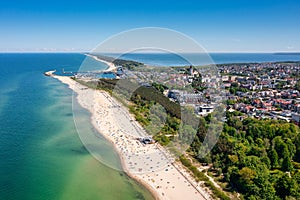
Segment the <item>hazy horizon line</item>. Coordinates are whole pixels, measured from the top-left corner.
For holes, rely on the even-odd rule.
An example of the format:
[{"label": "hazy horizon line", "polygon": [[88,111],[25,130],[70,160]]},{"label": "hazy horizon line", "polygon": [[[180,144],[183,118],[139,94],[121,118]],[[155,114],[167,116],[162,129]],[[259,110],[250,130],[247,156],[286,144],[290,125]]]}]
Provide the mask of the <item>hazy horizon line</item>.
[{"label": "hazy horizon line", "polygon": [[[11,53],[42,53],[78,53],[83,54],[88,53],[93,54],[142,54],[154,54],[152,53],[159,54],[170,54],[170,52],[164,52],[154,51],[148,52],[150,51],[136,52],[100,52],[82,51],[0,51],[0,54]],[[230,53],[242,53],[240,54],[247,53],[260,53],[275,54],[279,53],[286,54],[296,54],[300,53],[300,49],[299,51],[216,51],[196,52],[172,52],[175,53],[181,54],[179,53],[188,54],[202,54],[209,53],[207,54],[214,53],[225,53],[223,54]]]}]

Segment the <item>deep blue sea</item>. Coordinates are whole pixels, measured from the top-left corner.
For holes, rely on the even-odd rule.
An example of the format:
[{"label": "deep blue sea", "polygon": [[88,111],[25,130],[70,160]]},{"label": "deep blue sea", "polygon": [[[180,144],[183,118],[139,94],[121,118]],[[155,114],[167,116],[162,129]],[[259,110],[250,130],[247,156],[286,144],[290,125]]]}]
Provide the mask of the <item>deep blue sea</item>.
[{"label": "deep blue sea", "polygon": [[216,53],[204,54],[200,53],[198,54],[188,53],[190,54],[184,53],[180,54],[152,53],[130,53],[126,54],[106,54],[118,58],[138,61],[147,64],[157,66],[174,66],[191,65],[189,64],[196,65],[216,64],[233,63],[238,63],[261,62],[268,62],[289,61],[300,61],[300,54],[297,55],[287,54],[259,53]]},{"label": "deep blue sea", "polygon": [[[42,74],[46,71],[56,69],[58,74],[63,70],[76,72],[86,57],[82,54],[48,54],[44,53],[38,54],[6,54],[0,54],[0,199],[9,200],[64,199],[106,199],[152,199],[151,195],[142,187],[119,172],[113,170],[98,162],[83,148],[75,128],[72,111],[72,91],[56,80]],[[300,55],[287,56],[264,54],[212,54],[213,60],[217,63],[248,62],[286,61],[300,61]],[[185,64],[180,57],[158,54],[128,54],[121,57],[155,65],[180,65]],[[97,134],[89,122],[89,113],[82,109],[82,119],[86,125],[85,129],[88,134]],[[90,70],[99,70],[104,69],[108,66],[93,60],[85,60],[85,65]],[[114,150],[102,137],[95,137],[95,141],[99,141],[99,145],[105,146],[108,152]],[[200,65],[202,60],[198,59]]]}]

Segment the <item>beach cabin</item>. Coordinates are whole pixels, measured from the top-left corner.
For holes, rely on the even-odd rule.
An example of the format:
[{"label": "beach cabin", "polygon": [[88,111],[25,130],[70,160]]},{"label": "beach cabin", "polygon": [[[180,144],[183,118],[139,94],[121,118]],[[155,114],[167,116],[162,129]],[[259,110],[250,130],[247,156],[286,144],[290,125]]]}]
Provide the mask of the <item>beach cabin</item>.
[{"label": "beach cabin", "polygon": [[154,144],[155,143],[155,139],[154,141],[151,137],[144,137],[142,138],[138,138],[139,141],[144,144]]}]

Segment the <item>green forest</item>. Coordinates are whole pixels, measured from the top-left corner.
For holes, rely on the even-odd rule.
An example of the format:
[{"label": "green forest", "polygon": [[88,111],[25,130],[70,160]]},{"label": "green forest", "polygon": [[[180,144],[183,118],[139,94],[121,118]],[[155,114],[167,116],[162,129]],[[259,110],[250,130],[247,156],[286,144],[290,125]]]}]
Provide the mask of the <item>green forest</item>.
[{"label": "green forest", "polygon": [[212,163],[213,167],[217,174],[221,176],[223,181],[228,182],[227,189],[237,191],[242,194],[245,199],[300,199],[300,170],[300,140],[299,127],[291,123],[274,120],[259,120],[251,118],[247,118],[241,121],[239,117],[240,113],[236,112],[231,113],[227,112],[227,120],[225,124],[221,135],[217,143],[209,155],[201,159],[197,158],[197,153],[205,134],[206,120],[201,126],[202,131],[198,131],[197,138],[191,146],[192,155],[201,162]]},{"label": "green forest", "polygon": [[[203,158],[199,156],[199,150],[208,131],[213,114],[203,117],[198,118],[196,130],[194,124],[187,123],[183,131],[179,132],[181,119],[181,111],[179,105],[171,101],[162,94],[161,86],[156,85],[153,87],[140,87],[135,91],[136,86],[132,86],[126,83],[121,85],[120,91],[123,95],[130,94],[130,100],[129,109],[135,116],[138,121],[149,131],[153,131],[155,126],[159,126],[159,119],[151,117],[151,107],[157,104],[162,105],[166,111],[165,122],[152,137],[162,145],[167,145],[173,140],[175,136],[182,134],[189,134],[193,137],[193,141],[187,151],[186,155],[199,164],[211,165],[210,171],[214,178],[221,184],[223,190],[227,195],[236,192],[240,194],[240,199],[300,199],[300,135],[299,127],[291,123],[277,120],[262,120],[241,117],[242,113],[236,111],[232,112],[226,112],[226,122],[224,123],[222,132],[217,143],[209,154]],[[197,170],[189,160],[183,159],[179,160],[194,173],[195,177],[200,177],[200,180],[206,181],[206,185],[211,187],[215,196],[221,199],[230,199],[224,193],[215,188],[210,182],[203,178],[204,176]],[[88,86],[99,89],[104,89],[110,92],[116,87],[117,80],[102,80],[95,82],[83,83]],[[186,119],[187,122],[195,120]]]},{"label": "green forest", "polygon": [[[207,133],[208,126],[211,119],[211,115],[199,119],[199,126],[195,138],[187,153],[201,163],[212,164],[213,168],[220,180],[227,183],[223,190],[231,192],[236,191],[243,195],[244,199],[300,199],[300,163],[300,140],[299,127],[291,123],[275,120],[261,120],[250,118],[240,120],[241,113],[237,112],[227,112],[226,117],[227,121],[224,124],[222,133],[217,143],[209,154],[204,158],[199,158],[198,154],[202,143]],[[153,137],[163,145],[167,145],[173,138],[169,135],[177,135],[180,125],[180,119],[170,110],[167,120],[161,131]],[[142,124],[146,125],[151,122],[147,118],[151,104],[149,96],[145,97],[140,92],[138,96],[134,96],[132,99],[135,104],[135,111],[137,118]],[[188,131],[184,131],[194,136],[193,129]]]}]

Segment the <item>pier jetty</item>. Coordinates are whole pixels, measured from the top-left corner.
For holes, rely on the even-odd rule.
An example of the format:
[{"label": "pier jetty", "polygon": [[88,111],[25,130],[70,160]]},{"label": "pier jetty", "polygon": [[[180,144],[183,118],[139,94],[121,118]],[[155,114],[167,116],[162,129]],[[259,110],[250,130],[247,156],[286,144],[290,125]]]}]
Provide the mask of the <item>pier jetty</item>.
[{"label": "pier jetty", "polygon": [[56,70],[54,70],[50,71],[44,72],[44,75],[47,76],[52,76],[54,72],[55,74]]}]

